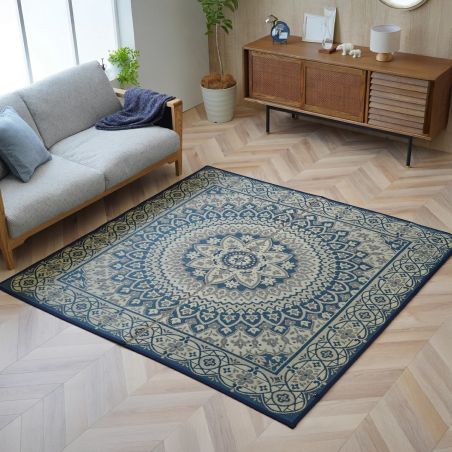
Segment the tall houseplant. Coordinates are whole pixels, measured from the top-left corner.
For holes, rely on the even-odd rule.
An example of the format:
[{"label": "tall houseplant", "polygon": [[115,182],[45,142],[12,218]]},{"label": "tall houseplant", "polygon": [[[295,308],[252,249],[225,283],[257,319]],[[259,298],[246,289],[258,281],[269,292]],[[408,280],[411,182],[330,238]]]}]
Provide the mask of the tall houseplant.
[{"label": "tall houseplant", "polygon": [[222,31],[227,34],[233,29],[232,22],[225,14],[226,10],[233,12],[238,8],[239,0],[197,0],[201,5],[204,14],[206,18],[206,35],[210,35],[215,34],[215,47],[220,73],[212,73],[202,78],[201,85],[202,93],[208,119],[212,122],[221,123],[230,121],[234,115],[236,92],[236,81],[232,75],[224,73],[224,67],[219,44],[219,36]]}]

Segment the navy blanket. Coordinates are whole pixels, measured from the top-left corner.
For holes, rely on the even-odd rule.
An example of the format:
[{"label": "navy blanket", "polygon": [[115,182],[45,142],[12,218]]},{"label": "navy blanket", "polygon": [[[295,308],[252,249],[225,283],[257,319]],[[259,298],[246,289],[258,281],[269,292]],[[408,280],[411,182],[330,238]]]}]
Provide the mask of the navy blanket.
[{"label": "navy blanket", "polygon": [[138,88],[133,88],[126,91],[124,97],[124,105],[122,110],[106,117],[96,123],[96,129],[105,130],[117,130],[138,128],[150,126],[154,125],[162,119],[167,101],[174,99],[174,97],[154,92],[146,89]]}]

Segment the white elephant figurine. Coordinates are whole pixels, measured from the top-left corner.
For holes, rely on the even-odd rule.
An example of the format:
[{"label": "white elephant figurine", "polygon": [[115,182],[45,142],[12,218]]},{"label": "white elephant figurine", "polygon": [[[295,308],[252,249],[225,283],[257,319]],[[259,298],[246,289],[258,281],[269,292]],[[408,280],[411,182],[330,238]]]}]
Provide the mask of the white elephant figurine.
[{"label": "white elephant figurine", "polygon": [[336,49],[338,51],[342,50],[342,55],[347,55],[354,49],[354,45],[351,43],[343,43],[339,45],[338,45]]},{"label": "white elephant figurine", "polygon": [[354,58],[360,58],[362,53],[361,49],[352,49],[349,53],[349,55],[353,57]]}]

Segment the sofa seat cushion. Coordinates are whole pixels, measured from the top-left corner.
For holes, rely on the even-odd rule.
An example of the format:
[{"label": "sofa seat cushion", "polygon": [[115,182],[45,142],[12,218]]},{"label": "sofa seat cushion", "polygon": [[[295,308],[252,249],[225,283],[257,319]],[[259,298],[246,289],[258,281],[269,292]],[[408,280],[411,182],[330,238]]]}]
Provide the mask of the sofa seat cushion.
[{"label": "sofa seat cushion", "polygon": [[11,237],[15,238],[56,216],[77,206],[106,190],[103,175],[97,171],[59,157],[55,156],[47,163],[37,168],[31,180],[25,185],[11,174],[0,181],[0,189],[3,199],[9,233]]},{"label": "sofa seat cushion", "polygon": [[172,130],[159,127],[147,127],[144,128],[114,131],[106,131],[90,128],[61,141],[50,149],[53,154],[93,169],[104,174],[107,189],[133,176],[153,164],[176,152],[180,145],[179,136]]},{"label": "sofa seat cushion", "polygon": [[49,148],[59,141],[92,126],[100,119],[121,109],[121,105],[107,77],[98,62],[94,61],[71,68],[47,78],[19,91],[19,94],[27,106],[37,126],[47,148]]}]

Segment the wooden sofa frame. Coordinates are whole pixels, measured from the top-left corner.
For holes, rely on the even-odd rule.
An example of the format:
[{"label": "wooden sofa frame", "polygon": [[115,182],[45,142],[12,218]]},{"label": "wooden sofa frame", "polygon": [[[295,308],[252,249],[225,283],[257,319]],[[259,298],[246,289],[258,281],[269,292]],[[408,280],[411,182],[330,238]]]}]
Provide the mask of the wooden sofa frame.
[{"label": "wooden sofa frame", "polygon": [[[0,191],[0,247],[7,269],[10,270],[14,269],[15,265],[13,250],[21,245],[30,237],[65,218],[77,212],[136,180],[151,172],[159,167],[169,163],[175,163],[176,176],[182,175],[182,134],[183,122],[182,115],[183,111],[182,106],[182,100],[178,99],[170,100],[166,105],[168,115],[171,119],[171,129],[175,131],[179,136],[181,145],[177,151],[161,160],[151,165],[135,175],[109,188],[102,193],[67,211],[63,212],[17,237],[11,238],[9,234],[4,208],[3,199]],[[118,97],[124,97],[125,90],[115,89],[115,92]]]}]

